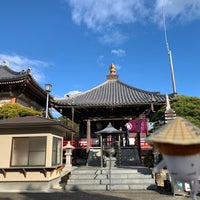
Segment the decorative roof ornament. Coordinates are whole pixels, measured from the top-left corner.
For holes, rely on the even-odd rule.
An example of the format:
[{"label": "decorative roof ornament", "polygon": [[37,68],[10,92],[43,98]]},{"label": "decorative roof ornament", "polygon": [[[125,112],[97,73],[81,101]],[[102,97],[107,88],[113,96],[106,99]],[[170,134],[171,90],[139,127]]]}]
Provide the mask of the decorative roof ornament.
[{"label": "decorative roof ornament", "polygon": [[30,74],[31,70],[31,68],[29,67],[26,72],[28,73],[26,74]]},{"label": "decorative roof ornament", "polygon": [[116,74],[116,68],[114,64],[112,63],[110,66],[110,74]]},{"label": "decorative roof ornament", "polygon": [[169,97],[167,93],[166,95],[166,110],[172,109],[171,108],[169,100]]},{"label": "decorative roof ornament", "polygon": [[9,62],[7,60],[3,60],[3,62],[2,66],[4,66],[9,67]]},{"label": "decorative roof ornament", "polygon": [[109,68],[110,72],[109,76],[108,74],[107,76],[107,80],[113,79],[116,80],[118,79],[118,75],[116,73],[116,68],[114,64],[112,63]]},{"label": "decorative roof ornament", "polygon": [[171,108],[168,94],[166,94],[166,103],[165,118],[165,123],[167,123],[171,120],[175,119],[176,117],[176,112]]}]

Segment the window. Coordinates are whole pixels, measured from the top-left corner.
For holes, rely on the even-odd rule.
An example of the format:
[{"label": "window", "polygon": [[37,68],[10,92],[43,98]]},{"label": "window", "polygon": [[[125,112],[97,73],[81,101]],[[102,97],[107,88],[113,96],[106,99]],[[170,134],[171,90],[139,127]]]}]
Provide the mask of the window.
[{"label": "window", "polygon": [[13,138],[11,161],[11,166],[43,166],[45,165],[46,151],[46,137],[17,137]]},{"label": "window", "polygon": [[61,164],[62,148],[62,140],[59,138],[53,137],[53,142],[52,157],[52,165],[56,165]]}]

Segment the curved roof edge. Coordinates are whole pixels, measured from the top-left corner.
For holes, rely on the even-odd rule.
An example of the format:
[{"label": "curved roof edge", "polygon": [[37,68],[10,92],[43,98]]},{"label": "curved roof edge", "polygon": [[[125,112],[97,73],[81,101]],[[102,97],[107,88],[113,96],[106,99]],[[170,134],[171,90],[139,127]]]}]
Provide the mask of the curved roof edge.
[{"label": "curved roof edge", "polygon": [[[166,101],[166,95],[160,94],[160,92],[154,92],[141,89],[134,87],[122,82],[117,79],[107,79],[106,81],[100,84],[95,87],[80,93],[72,95],[66,98],[54,98],[54,101],[55,105],[60,106],[78,106],[76,107],[83,106],[119,106],[126,105],[141,104],[160,103],[165,103]],[[169,94],[169,98],[173,98],[173,94]]]}]

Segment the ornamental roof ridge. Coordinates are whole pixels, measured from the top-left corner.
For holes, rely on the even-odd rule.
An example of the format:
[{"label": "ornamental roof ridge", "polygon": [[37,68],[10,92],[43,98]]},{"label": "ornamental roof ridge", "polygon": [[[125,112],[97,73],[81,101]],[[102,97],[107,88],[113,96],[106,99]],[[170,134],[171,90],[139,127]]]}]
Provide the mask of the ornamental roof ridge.
[{"label": "ornamental roof ridge", "polygon": [[0,65],[0,79],[4,80],[4,79],[8,80],[7,79],[19,78],[23,77],[27,77],[30,73],[30,68],[26,69],[28,70],[23,70],[19,72],[13,70],[9,67],[6,65]]},{"label": "ornamental roof ridge", "polygon": [[117,80],[118,82],[126,87],[139,91],[146,93],[157,95],[161,95],[160,92],[156,91],[157,92],[151,92],[153,91],[146,90],[132,86],[123,82],[119,80]]},{"label": "ornamental roof ridge", "polygon": [[[29,68],[26,70],[22,70],[18,72],[15,71],[10,68],[9,66],[4,64],[5,65],[0,65],[0,85],[15,84],[15,83],[24,82],[28,81],[29,85],[33,85],[31,86],[30,87],[37,93],[41,93],[39,94],[45,97],[46,93],[45,89],[40,86],[40,85],[31,74],[31,69]],[[50,97],[51,98],[52,98],[51,94]]]}]

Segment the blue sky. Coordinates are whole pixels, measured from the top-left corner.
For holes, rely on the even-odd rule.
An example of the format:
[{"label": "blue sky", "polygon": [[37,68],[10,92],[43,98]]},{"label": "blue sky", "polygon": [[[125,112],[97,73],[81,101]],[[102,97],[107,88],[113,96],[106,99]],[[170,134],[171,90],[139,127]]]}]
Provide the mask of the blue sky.
[{"label": "blue sky", "polygon": [[176,85],[178,94],[200,97],[200,24],[200,0],[139,0],[27,0],[1,0],[0,3],[1,10],[0,15],[0,64],[4,60],[8,61],[12,70],[19,71],[23,69],[31,68],[31,73],[41,86],[44,87],[45,83],[51,83],[53,86],[51,94],[56,97],[64,97],[65,94],[76,91],[84,91],[92,88],[100,84],[106,80],[106,76],[109,72],[109,67],[112,62],[117,66],[117,72],[120,80],[132,86],[151,91],[159,91],[163,94],[168,94],[173,92],[171,78],[169,60],[165,42],[162,17],[162,7],[164,4],[168,40],[169,46],[172,52]]}]

